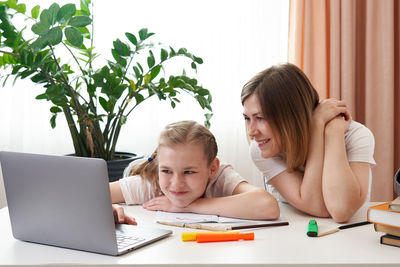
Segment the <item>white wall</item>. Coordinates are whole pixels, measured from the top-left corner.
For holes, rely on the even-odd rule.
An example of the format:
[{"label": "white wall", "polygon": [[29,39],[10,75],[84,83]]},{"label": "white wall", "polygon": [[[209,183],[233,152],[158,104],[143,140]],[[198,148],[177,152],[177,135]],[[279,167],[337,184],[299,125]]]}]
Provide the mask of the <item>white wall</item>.
[{"label": "white wall", "polygon": [[[200,1],[174,0],[116,0],[114,1],[94,1],[95,29],[95,41],[96,51],[102,55],[102,59],[111,58],[110,49],[115,38],[124,39],[124,32],[135,32],[144,27],[155,33],[154,41],[178,47],[185,47],[194,54],[203,58],[205,64],[199,65],[197,77],[200,83],[212,92],[214,115],[211,121],[211,130],[216,136],[219,146],[219,158],[230,163],[246,178],[255,185],[262,186],[261,176],[254,167],[248,155],[240,98],[241,87],[256,73],[274,64],[286,61],[287,55],[287,44],[288,0],[204,0]],[[50,103],[34,100],[35,96],[43,92],[42,88],[37,87],[28,81],[17,81],[14,87],[10,81],[5,88],[0,88],[0,150],[55,154],[71,153],[73,149],[66,125],[62,117],[58,118],[56,130],[49,126],[50,112]],[[123,128],[116,150],[135,152],[141,154],[151,153],[155,146],[159,132],[167,123],[183,119],[193,119],[203,123],[203,113],[192,98],[187,97],[173,111],[167,102],[161,103],[155,98],[139,106],[128,119],[127,123]],[[54,1],[46,0],[29,0],[29,7],[39,4],[44,8]],[[63,1],[58,1],[60,6],[69,1]]]}]

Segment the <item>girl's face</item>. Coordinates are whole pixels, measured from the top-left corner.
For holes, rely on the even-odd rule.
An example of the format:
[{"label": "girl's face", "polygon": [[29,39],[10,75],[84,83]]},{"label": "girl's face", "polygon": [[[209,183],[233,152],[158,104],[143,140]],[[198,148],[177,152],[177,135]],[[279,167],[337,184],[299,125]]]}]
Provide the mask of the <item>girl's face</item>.
[{"label": "girl's face", "polygon": [[185,207],[202,196],[204,193],[209,180],[215,174],[218,169],[218,160],[216,159],[208,167],[206,158],[204,154],[204,149],[201,145],[187,144],[180,144],[172,147],[164,146],[160,146],[158,150],[159,178],[159,183],[161,190],[167,198],[171,201],[174,206],[181,207]]},{"label": "girl's face", "polygon": [[256,141],[261,151],[262,158],[268,158],[272,157],[276,155],[280,152],[280,141],[279,139],[268,122],[264,117],[260,103],[257,96],[255,94],[251,94],[244,102],[244,111],[243,113],[246,124],[246,128],[248,136]]}]

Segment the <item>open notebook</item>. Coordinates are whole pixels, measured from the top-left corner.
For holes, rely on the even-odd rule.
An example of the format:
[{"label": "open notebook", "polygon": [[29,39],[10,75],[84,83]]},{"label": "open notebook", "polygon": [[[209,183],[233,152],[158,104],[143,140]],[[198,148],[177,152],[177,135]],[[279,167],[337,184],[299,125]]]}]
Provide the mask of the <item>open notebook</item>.
[{"label": "open notebook", "polygon": [[276,225],[277,226],[287,225],[289,224],[282,216],[276,220],[250,220],[234,218],[224,217],[216,215],[205,214],[187,213],[174,213],[168,212],[158,211],[156,215],[155,221],[158,222],[182,224],[210,224],[222,226],[227,226],[238,229],[253,228],[257,228],[257,224],[261,227],[272,226]]}]

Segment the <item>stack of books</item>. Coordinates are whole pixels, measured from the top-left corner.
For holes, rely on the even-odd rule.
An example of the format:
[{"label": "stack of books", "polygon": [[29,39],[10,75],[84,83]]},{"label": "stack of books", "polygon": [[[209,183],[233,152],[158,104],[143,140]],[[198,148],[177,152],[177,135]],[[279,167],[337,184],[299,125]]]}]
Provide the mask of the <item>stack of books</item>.
[{"label": "stack of books", "polygon": [[376,232],[381,232],[386,233],[380,237],[380,243],[383,244],[398,247],[400,247],[400,196],[395,199],[395,200],[377,205],[369,207],[367,214],[367,220],[374,223],[374,228]]}]

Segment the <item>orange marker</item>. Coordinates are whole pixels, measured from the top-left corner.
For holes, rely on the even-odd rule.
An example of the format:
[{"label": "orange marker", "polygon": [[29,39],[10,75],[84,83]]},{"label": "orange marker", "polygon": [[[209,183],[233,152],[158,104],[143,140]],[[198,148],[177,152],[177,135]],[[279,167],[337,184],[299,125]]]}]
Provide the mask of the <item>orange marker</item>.
[{"label": "orange marker", "polygon": [[228,231],[230,232],[224,231],[217,231],[213,232],[182,232],[181,237],[182,241],[196,241],[196,236],[199,234],[207,234],[214,233],[212,234],[219,233],[241,233],[238,231]]},{"label": "orange marker", "polygon": [[248,240],[254,240],[254,234],[253,232],[251,233],[198,233],[196,236],[196,242],[199,243],[210,242],[231,241],[236,241],[241,239]]}]

